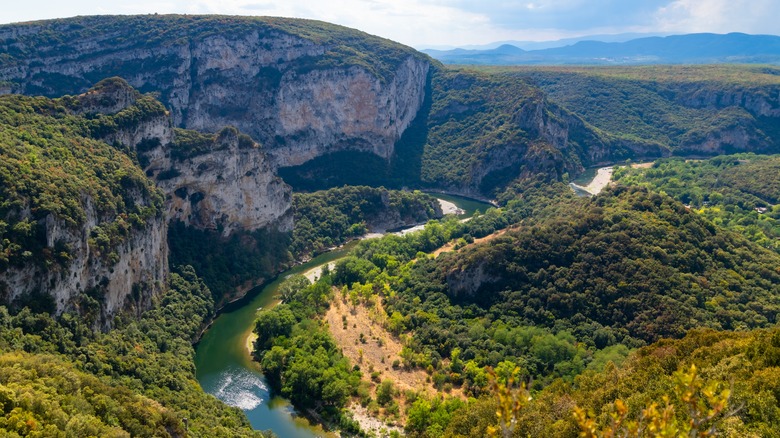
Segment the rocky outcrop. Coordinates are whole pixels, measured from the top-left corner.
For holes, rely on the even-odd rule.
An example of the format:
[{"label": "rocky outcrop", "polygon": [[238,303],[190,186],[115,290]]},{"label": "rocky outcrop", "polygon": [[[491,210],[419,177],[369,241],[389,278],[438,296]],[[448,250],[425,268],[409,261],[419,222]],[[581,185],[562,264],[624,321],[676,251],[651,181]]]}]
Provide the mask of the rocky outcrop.
[{"label": "rocky outcrop", "polygon": [[363,69],[354,67],[347,70],[329,71],[315,71],[305,75],[283,78],[278,93],[278,116],[274,137],[283,139],[276,143],[271,153],[277,166],[284,167],[299,165],[315,157],[340,150],[356,150],[373,153],[388,160],[393,153],[393,146],[415,117],[423,102],[429,65],[425,62],[410,56],[399,66],[390,82],[386,84]]},{"label": "rocky outcrop", "polygon": [[735,126],[720,130],[711,131],[689,136],[689,138],[680,148],[680,154],[709,155],[716,155],[740,152],[768,152],[771,146],[771,142],[766,136],[761,133],[756,131],[751,125],[744,126]]},{"label": "rocky outcrop", "polygon": [[[167,252],[167,225],[161,214],[147,220],[141,228],[129,227],[126,235],[109,253],[99,251],[94,235],[101,227],[116,221],[117,217],[101,218],[94,207],[92,198],[84,197],[82,202],[86,216],[85,222],[77,227],[50,214],[43,220],[47,248],[54,252],[57,248],[67,248],[69,260],[65,263],[50,266],[38,263],[29,263],[7,269],[0,279],[6,292],[5,301],[10,302],[41,294],[52,298],[54,312],[59,314],[67,310],[77,310],[95,324],[104,327],[110,326],[112,317],[121,310],[130,311],[137,314],[150,308],[154,297],[162,291],[168,271]],[[142,205],[149,203],[149,199],[139,196],[132,201]]]},{"label": "rocky outcrop", "polygon": [[[321,155],[342,150],[368,151],[386,159],[392,155],[395,143],[414,118],[423,102],[429,63],[425,57],[410,48],[348,29],[297,20],[226,17],[137,16],[133,17],[82,17],[0,27],[0,51],[28,54],[0,62],[0,83],[6,82],[14,92],[51,95],[82,93],[95,80],[120,75],[139,90],[159,92],[161,101],[170,109],[174,125],[204,132],[215,132],[225,126],[235,126],[266,147],[275,166],[295,166]],[[46,31],[63,36],[55,41],[38,38],[36,33]]]},{"label": "rocky outcrop", "polygon": [[277,176],[265,152],[255,143],[250,140],[240,141],[238,131],[234,128],[226,128],[213,138],[210,149],[199,154],[177,159],[171,147],[160,146],[148,152],[147,174],[155,177],[158,185],[166,194],[167,217],[201,229],[221,230],[225,236],[236,230],[252,231],[268,226],[273,226],[282,231],[292,231],[291,189]]},{"label": "rocky outcrop", "polygon": [[176,139],[170,115],[160,104],[149,97],[141,95],[122,79],[112,78],[102,82],[86,93],[76,97],[70,104],[80,112],[94,115],[99,112],[109,118],[102,124],[110,128],[98,128],[101,138],[109,143],[122,145],[137,152],[144,171],[155,180],[166,196],[166,219],[177,220],[201,229],[221,230],[225,236],[238,229],[251,231],[268,226],[273,226],[283,231],[292,230],[291,190],[276,174],[266,153],[259,145],[233,128],[225,128],[217,135],[189,133],[191,140]]},{"label": "rocky outcrop", "polygon": [[755,116],[780,118],[780,86],[763,86],[759,89],[748,86],[735,85],[715,87],[705,83],[690,82],[667,85],[662,95],[683,105],[695,108],[722,109],[732,107],[740,107],[745,109]]},{"label": "rocky outcrop", "polygon": [[448,295],[458,298],[473,298],[482,286],[497,281],[497,277],[489,273],[485,263],[479,263],[464,269],[458,269],[450,271],[446,276],[447,290]]}]

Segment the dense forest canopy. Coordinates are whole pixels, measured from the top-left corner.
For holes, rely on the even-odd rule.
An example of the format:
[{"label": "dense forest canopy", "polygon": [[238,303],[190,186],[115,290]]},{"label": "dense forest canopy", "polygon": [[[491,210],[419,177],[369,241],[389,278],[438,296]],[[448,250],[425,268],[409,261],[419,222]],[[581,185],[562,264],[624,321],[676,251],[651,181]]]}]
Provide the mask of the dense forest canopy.
[{"label": "dense forest canopy", "polygon": [[45,235],[41,221],[50,215],[74,228],[82,227],[87,218],[85,197],[98,219],[103,222],[95,234],[95,247],[108,255],[120,241],[129,227],[143,228],[146,219],[162,214],[162,195],[130,158],[121,151],[93,138],[92,130],[102,122],[72,115],[62,101],[20,96],[1,96],[0,101],[0,153],[3,157],[0,168],[0,272],[10,263],[19,265],[30,262],[67,263],[71,255],[65,247],[54,253],[46,250]]},{"label": "dense forest canopy", "polygon": [[645,186],[652,190],[668,194],[709,219],[716,225],[736,231],[764,247],[780,252],[780,213],[777,206],[780,190],[778,175],[780,168],[780,157],[749,154],[716,157],[708,160],[672,159],[658,161],[649,168],[620,167],[613,175],[620,184]]},{"label": "dense forest canopy", "polygon": [[[731,231],[721,228],[669,197],[643,188],[617,187],[590,199],[575,198],[568,194],[547,190],[522,193],[531,214],[514,203],[505,208],[519,227],[480,244],[468,244],[484,225],[496,213],[490,212],[466,224],[450,220],[405,237],[391,236],[361,243],[351,256],[338,262],[334,271],[314,285],[293,279],[285,291],[285,304],[262,314],[257,323],[259,361],[274,376],[272,382],[293,399],[305,398],[305,390],[291,386],[302,370],[311,373],[320,397],[331,387],[343,388],[329,403],[332,408],[346,405],[350,397],[393,418],[397,406],[385,401],[380,404],[380,384],[367,382],[369,375],[363,369],[363,384],[342,365],[343,374],[321,374],[311,360],[311,353],[324,344],[328,363],[343,363],[321,319],[328,308],[343,300],[353,305],[378,306],[378,322],[403,342],[402,360],[392,366],[425,370],[443,396],[456,389],[479,399],[472,407],[419,395],[395,393],[396,404],[405,403],[406,432],[413,436],[439,436],[447,427],[462,434],[466,424],[495,425],[490,419],[495,409],[488,378],[491,368],[504,376],[513,370],[531,381],[533,397],[564,397],[604,369],[647,355],[630,351],[663,338],[682,338],[691,329],[710,327],[720,330],[747,330],[775,325],[778,313],[778,256]],[[544,406],[535,402],[519,416],[525,421],[518,429],[575,436],[578,429],[570,405],[565,416],[534,424]],[[732,430],[771,430],[771,421],[741,413]],[[667,382],[657,390],[671,395],[672,373],[692,359],[683,356],[653,377]],[[633,415],[661,396],[641,396],[610,392],[630,402]],[[456,238],[462,249],[432,257],[424,254]],[[706,377],[724,381],[724,376],[706,372]],[[303,331],[319,333],[315,338],[301,337]],[[592,403],[582,401],[582,409],[595,409]],[[344,425],[349,419],[330,411]],[[739,379],[755,379],[747,372]],[[314,346],[303,343],[318,339]],[[753,403],[759,402],[740,392]]]}]

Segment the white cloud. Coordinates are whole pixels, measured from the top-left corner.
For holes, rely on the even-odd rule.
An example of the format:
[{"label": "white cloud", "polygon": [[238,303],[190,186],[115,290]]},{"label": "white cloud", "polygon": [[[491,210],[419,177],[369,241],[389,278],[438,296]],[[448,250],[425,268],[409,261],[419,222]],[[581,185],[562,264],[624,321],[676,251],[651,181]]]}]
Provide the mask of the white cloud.
[{"label": "white cloud", "polygon": [[712,32],[717,33],[740,32],[757,34],[761,33],[776,34],[780,31],[778,20],[780,16],[780,3],[776,0],[674,0],[667,6],[659,9],[656,17],[659,30],[667,32],[689,33],[694,32]]},{"label": "white cloud", "polygon": [[110,2],[103,0],[28,0],[5,5],[0,22],[9,22],[92,14],[181,13],[197,14],[264,15],[317,19],[347,26],[414,46],[482,44],[502,40],[545,40],[593,34],[632,32],[715,32],[780,33],[777,18],[780,14],[780,0],[490,0],[331,0],[324,2],[305,0],[114,0]]}]

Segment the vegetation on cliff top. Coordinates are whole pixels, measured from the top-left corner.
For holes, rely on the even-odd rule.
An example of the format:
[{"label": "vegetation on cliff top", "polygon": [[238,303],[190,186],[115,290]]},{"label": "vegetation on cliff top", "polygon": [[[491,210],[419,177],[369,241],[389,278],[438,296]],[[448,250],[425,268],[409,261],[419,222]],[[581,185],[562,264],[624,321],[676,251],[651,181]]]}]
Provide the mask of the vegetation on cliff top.
[{"label": "vegetation on cliff top", "polygon": [[[678,154],[691,153],[709,153],[697,147],[709,136],[737,128],[746,129],[754,139],[747,147],[733,144],[734,150],[777,151],[780,146],[777,139],[770,136],[776,131],[777,120],[763,116],[756,111],[764,105],[757,101],[764,99],[769,105],[780,106],[773,96],[780,90],[780,81],[777,68],[760,66],[655,66],[630,68],[501,68],[495,70],[537,85],[554,101],[565,107],[599,129],[626,140],[651,140]],[[752,96],[745,99],[739,96]]]},{"label": "vegetation on cliff top", "polygon": [[48,215],[74,229],[82,227],[91,215],[98,224],[91,231],[90,245],[107,257],[133,229],[144,229],[147,220],[162,214],[163,196],[131,158],[119,150],[93,138],[93,130],[96,121],[73,115],[61,101],[21,96],[1,96],[0,101],[0,189],[0,271],[4,271],[9,264],[20,265],[27,263],[67,263],[73,256],[65,245],[56,246],[54,251],[46,246],[45,221]]},{"label": "vegetation on cliff top", "polygon": [[[34,27],[37,32],[21,32],[0,42],[0,52],[7,54],[0,59],[0,65],[10,65],[48,56],[79,58],[81,49],[73,42],[94,39],[100,40],[115,50],[127,50],[141,48],[157,48],[181,46],[189,47],[191,41],[212,38],[222,38],[229,41],[248,38],[262,44],[269,38],[291,35],[323,47],[317,55],[296,59],[287,67],[302,74],[316,69],[361,67],[384,81],[388,81],[398,66],[410,56],[428,60],[427,56],[401,44],[352,29],[320,21],[288,18],[205,15],[155,15],[125,16],[86,16],[26,23],[3,25],[0,30]],[[89,72],[83,83],[54,75],[38,75],[47,81],[42,89],[32,84],[24,92],[33,93],[37,90],[55,96],[78,93],[107,76],[133,77],[139,65],[128,62],[118,70]],[[142,62],[147,66],[159,64],[162,72],[175,57],[175,52],[172,59],[160,53]]]}]

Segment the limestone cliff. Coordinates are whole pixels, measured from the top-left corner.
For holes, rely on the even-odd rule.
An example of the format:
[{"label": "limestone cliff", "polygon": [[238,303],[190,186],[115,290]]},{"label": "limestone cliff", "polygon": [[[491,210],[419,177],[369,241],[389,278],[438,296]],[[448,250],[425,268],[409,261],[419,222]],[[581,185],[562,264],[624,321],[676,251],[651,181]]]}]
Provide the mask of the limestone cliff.
[{"label": "limestone cliff", "polygon": [[154,179],[166,195],[166,218],[204,229],[220,229],[225,236],[237,229],[251,231],[271,225],[285,232],[292,229],[291,190],[276,174],[265,151],[256,143],[233,128],[222,129],[219,134],[203,134],[180,130],[176,136],[169,113],[149,96],[143,96],[118,77],[103,81],[91,90],[75,98],[71,106],[81,113],[104,116],[95,130],[105,142],[118,144],[137,152],[141,164],[146,174]]},{"label": "limestone cliff", "polygon": [[42,222],[46,239],[46,248],[67,248],[70,258],[67,264],[48,266],[37,263],[29,263],[8,269],[0,274],[0,283],[7,292],[4,300],[9,303],[19,300],[24,301],[29,297],[42,294],[53,299],[54,312],[58,314],[68,310],[77,310],[90,320],[99,325],[106,326],[111,325],[111,319],[118,311],[123,310],[139,313],[151,307],[153,298],[162,291],[168,270],[167,257],[167,229],[165,220],[161,215],[146,221],[142,229],[130,229],[127,235],[109,254],[101,253],[94,240],[94,232],[117,219],[100,218],[90,198],[86,197],[82,200],[87,216],[86,221],[79,229],[50,213]]},{"label": "limestone cliff", "polygon": [[108,327],[114,315],[123,310],[138,313],[150,308],[155,297],[163,290],[168,270],[167,222],[163,213],[163,196],[128,156],[104,142],[97,141],[90,135],[105,128],[102,120],[77,115],[78,98],[53,100],[10,96],[0,101],[3,114],[0,118],[0,154],[4,164],[0,184],[3,207],[0,211],[0,303],[15,307],[28,305],[36,309],[57,314],[67,311],[77,311],[96,327]]},{"label": "limestone cliff", "polygon": [[[161,100],[170,110],[175,126],[214,133],[225,126],[234,126],[268,148],[273,164],[278,167],[296,165],[326,153],[342,150],[358,150],[370,152],[387,159],[392,155],[395,143],[414,118],[423,101],[429,64],[426,57],[409,48],[356,31],[313,21],[271,18],[180,16],[131,16],[127,17],[87,17],[0,26],[0,51],[13,55],[0,60],[0,80],[6,90],[28,94],[60,95],[82,93],[96,80],[119,75],[141,91],[158,91]],[[48,32],[62,36],[53,40],[42,37]]]},{"label": "limestone cliff", "polygon": [[683,105],[695,108],[722,109],[732,107],[743,108],[756,116],[780,118],[780,86],[766,86],[759,90],[753,87],[734,85],[714,87],[707,83],[695,82],[668,84],[662,93],[667,97]]},{"label": "limestone cliff", "polygon": [[201,229],[220,229],[225,237],[235,230],[251,231],[268,226],[273,226],[282,231],[292,231],[291,190],[277,175],[266,154],[260,146],[247,137],[242,138],[235,128],[225,128],[217,135],[207,138],[208,149],[195,154],[183,154],[175,148],[176,143],[156,148],[146,153],[150,156],[146,170],[149,175],[154,176],[159,186],[166,194],[167,217]]}]

